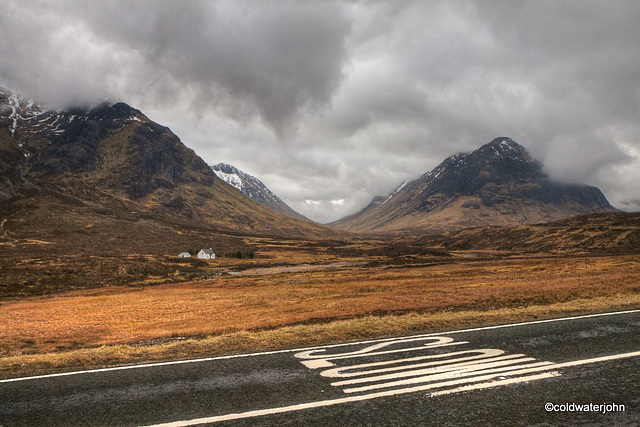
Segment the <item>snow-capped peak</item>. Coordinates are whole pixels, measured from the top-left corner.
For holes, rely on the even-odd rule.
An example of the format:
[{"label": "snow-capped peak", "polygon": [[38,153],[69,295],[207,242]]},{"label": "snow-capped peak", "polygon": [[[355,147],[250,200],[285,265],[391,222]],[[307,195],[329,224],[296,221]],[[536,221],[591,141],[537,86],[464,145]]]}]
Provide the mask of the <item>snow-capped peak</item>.
[{"label": "snow-capped peak", "polygon": [[253,176],[240,170],[233,166],[225,163],[220,163],[210,166],[213,172],[222,180],[236,188],[245,196],[273,210],[284,214],[290,216],[306,220],[306,218],[294,211],[264,185],[260,180]]},{"label": "snow-capped peak", "polygon": [[514,160],[527,161],[530,159],[526,149],[508,137],[499,137],[479,148],[476,152],[483,154],[488,154],[493,157],[509,158]]},{"label": "snow-capped peak", "polygon": [[242,192],[243,191],[244,183],[239,170],[231,165],[224,163],[220,163],[211,167],[215,174],[221,179],[236,188]]}]

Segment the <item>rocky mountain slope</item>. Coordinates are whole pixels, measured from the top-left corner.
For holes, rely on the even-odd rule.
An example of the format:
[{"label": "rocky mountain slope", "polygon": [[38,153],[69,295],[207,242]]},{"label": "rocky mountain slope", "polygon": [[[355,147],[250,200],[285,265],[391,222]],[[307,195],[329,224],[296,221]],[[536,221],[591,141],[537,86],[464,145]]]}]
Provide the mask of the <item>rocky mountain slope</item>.
[{"label": "rocky mountain slope", "polygon": [[225,163],[220,163],[210,167],[218,177],[236,188],[245,196],[275,211],[288,216],[306,221],[310,220],[292,209],[269,189],[257,178],[240,170],[233,166]]},{"label": "rocky mountain slope", "polygon": [[433,170],[426,173],[416,180],[402,185],[387,198],[376,197],[363,211],[330,224],[336,229],[355,232],[389,234],[409,234],[417,232],[437,233],[466,228],[489,225],[508,225],[547,222],[582,214],[617,211],[608,202],[599,189],[584,185],[569,185],[552,181],[544,172],[540,163],[532,159],[526,149],[508,137],[500,137],[470,153],[459,153],[448,158]]},{"label": "rocky mountain slope", "polygon": [[[114,250],[119,244],[126,253],[131,245],[140,250],[159,252],[162,246],[172,251],[171,238],[194,229],[237,235],[278,236],[317,238],[332,232],[318,225],[279,214],[241,195],[237,190],[220,179],[194,151],[186,147],[171,130],[150,120],[141,112],[123,103],[104,104],[91,109],[74,109],[66,111],[50,111],[5,89],[0,89],[0,236],[18,241],[35,240],[49,242],[66,240],[70,246],[75,247],[74,239],[91,242],[95,224],[108,224],[115,236],[122,230],[127,230],[129,239],[123,236],[121,242],[113,242]],[[174,232],[161,234],[165,238],[138,245],[145,238],[135,230],[161,229],[169,224]],[[104,248],[108,241],[99,241]]]}]

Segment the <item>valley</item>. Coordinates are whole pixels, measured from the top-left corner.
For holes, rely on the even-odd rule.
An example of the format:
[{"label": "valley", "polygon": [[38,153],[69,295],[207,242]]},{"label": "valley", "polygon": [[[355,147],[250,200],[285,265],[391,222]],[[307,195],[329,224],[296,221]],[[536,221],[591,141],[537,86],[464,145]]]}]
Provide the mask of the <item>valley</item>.
[{"label": "valley", "polygon": [[[0,89],[0,325],[0,376],[7,377],[164,360],[335,343],[535,319],[636,308],[640,305],[640,214],[622,213],[611,206],[597,187],[553,183],[519,143],[502,136],[470,153],[451,156],[439,166],[385,198],[378,197],[363,211],[325,226],[310,221],[287,206],[258,179],[224,163],[211,167],[167,129],[124,103],[100,105],[90,110],[50,111]],[[216,259],[178,258],[185,251],[194,254],[202,248],[212,248]]]},{"label": "valley", "polygon": [[[635,308],[640,304],[640,258],[637,252],[611,253],[601,250],[578,253],[541,253],[531,254],[484,249],[470,250],[449,250],[374,240],[326,241],[290,241],[261,238],[245,238],[256,251],[253,259],[180,260],[171,256],[91,257],[56,258],[44,256],[26,261],[12,260],[23,269],[15,272],[16,277],[50,278],[52,283],[70,284],[73,277],[79,287],[53,287],[44,292],[5,293],[0,306],[0,375],[4,377],[150,361],[323,344],[525,320]],[[3,281],[12,279],[6,274],[12,262],[3,257]],[[129,274],[117,274],[124,268]]]}]

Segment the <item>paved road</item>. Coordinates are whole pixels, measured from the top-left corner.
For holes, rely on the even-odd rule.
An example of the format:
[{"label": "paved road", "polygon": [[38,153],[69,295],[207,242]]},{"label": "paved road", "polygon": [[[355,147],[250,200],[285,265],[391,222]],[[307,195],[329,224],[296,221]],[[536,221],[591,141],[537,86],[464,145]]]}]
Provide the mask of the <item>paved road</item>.
[{"label": "paved road", "polygon": [[[510,325],[325,347],[144,366],[0,382],[0,426],[108,426],[131,425],[303,426],[531,425],[640,425],[640,310],[630,312]],[[563,407],[573,403],[573,412],[559,412]],[[604,405],[579,408],[574,405]],[[544,410],[549,403],[552,411]]]}]

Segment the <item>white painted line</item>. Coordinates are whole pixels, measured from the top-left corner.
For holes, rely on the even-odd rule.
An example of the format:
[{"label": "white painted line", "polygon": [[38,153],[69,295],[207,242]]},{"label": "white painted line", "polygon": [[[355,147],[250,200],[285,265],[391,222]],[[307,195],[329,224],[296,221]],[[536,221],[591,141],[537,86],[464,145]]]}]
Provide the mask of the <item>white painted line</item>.
[{"label": "white painted line", "polygon": [[[514,370],[509,372],[505,372],[501,369],[490,369],[483,371],[470,372],[465,375],[474,375],[478,374],[482,376],[465,379],[442,382],[428,385],[433,388],[438,388],[449,385],[454,385],[467,382],[478,382],[492,379],[501,376],[508,376],[526,374],[543,371],[556,370],[565,367],[577,366],[622,358],[633,357],[640,356],[640,352],[635,352],[575,361],[560,363],[542,362],[535,364],[522,366],[523,369]],[[343,390],[346,393],[350,393],[359,392],[400,385],[407,385],[449,378],[447,373],[440,375],[433,375],[420,378],[414,378],[395,382]]]},{"label": "white painted line", "polygon": [[624,358],[639,357],[640,355],[640,351],[633,352],[625,353],[614,355],[604,356],[595,358],[579,360],[577,361],[563,362],[554,364],[554,368],[560,368],[578,366],[588,364],[596,363],[606,361],[615,360]]},{"label": "white painted line", "polygon": [[[359,352],[356,354],[347,353],[343,355],[327,356],[326,358],[314,359],[312,360],[320,360],[329,363],[328,361],[340,359],[357,358],[381,355],[414,351],[421,351],[438,347],[442,347],[455,345],[468,344],[467,340],[459,342],[437,345],[427,345],[419,347],[404,348],[370,353],[363,353]],[[389,344],[393,344],[412,341],[416,341],[416,339],[409,340],[394,341]],[[303,353],[299,353],[293,356],[299,358],[303,358],[305,357],[300,355]],[[320,356],[311,356],[315,358]]]},{"label": "white painted line", "polygon": [[[457,371],[428,375],[420,377],[406,379],[397,381],[358,387],[342,390],[346,393],[353,393],[402,386],[430,383],[430,388],[438,388],[471,382],[477,382],[489,380],[501,376],[505,376],[525,374],[531,372],[537,372],[541,368],[544,370],[556,369],[556,365],[551,362],[537,362],[532,364],[473,371]],[[442,382],[432,383],[435,381],[444,381]],[[454,380],[451,378],[459,378]]]},{"label": "white painted line", "polygon": [[473,328],[444,332],[440,332],[411,336],[343,343],[339,344],[293,349],[280,350],[224,356],[219,356],[204,358],[152,363],[148,364],[132,365],[87,370],[43,375],[0,380],[0,383],[14,382],[77,375],[114,371],[184,364],[205,362],[219,360],[260,356],[313,350],[318,349],[335,348],[347,346],[383,342],[397,340],[403,338],[416,338],[459,333],[498,329],[557,322],[599,317],[620,315],[625,314],[639,313],[640,309],[595,314],[553,319],[542,320],[484,327]]},{"label": "white painted line", "polygon": [[481,389],[491,388],[499,386],[517,383],[528,382],[535,380],[556,377],[561,376],[560,372],[554,371],[553,372],[507,379],[489,382],[489,383],[474,384],[451,389],[431,393],[429,397],[435,397],[437,396],[451,394]]},{"label": "white painted line", "polygon": [[[504,350],[492,349],[473,349],[469,350],[447,353],[386,361],[346,366],[332,369],[321,372],[321,376],[333,378],[342,377],[349,377],[397,371],[412,368],[441,365],[446,365],[452,362],[473,361],[476,363],[477,359],[495,358],[497,356],[504,354]],[[436,359],[435,361],[409,365],[404,365],[387,368],[383,368],[365,371],[360,370],[366,368],[402,364],[408,362],[427,360],[432,360]],[[451,356],[459,356],[466,354],[478,354],[474,356],[460,357],[451,360]],[[348,372],[356,369],[356,372]],[[518,357],[523,355],[514,355]],[[513,356],[504,356],[507,357],[515,357]]]},{"label": "white painted line", "polygon": [[[449,373],[449,375],[453,375],[457,373],[468,371],[477,371],[488,368],[498,366],[516,364],[524,362],[528,362],[535,361],[535,358],[529,357],[524,357],[520,354],[486,359],[481,361],[477,361],[460,363],[423,369],[417,369],[404,371],[397,373],[368,377],[333,382],[331,385],[336,386],[348,385],[410,377],[415,377],[439,373]],[[549,364],[552,362],[544,362],[543,363]]]},{"label": "white painted line", "polygon": [[316,349],[317,350],[306,351],[295,354],[295,358],[308,359],[321,359],[325,360],[334,359],[339,359],[362,356],[364,353],[366,356],[384,354],[398,351],[399,350],[373,353],[374,351],[399,343],[429,340],[436,340],[436,342],[424,344],[424,347],[418,347],[418,349],[422,349],[425,347],[432,348],[447,345],[455,345],[453,338],[437,336],[422,336],[417,338],[399,339],[384,342],[374,345],[355,351],[333,355],[329,354],[311,354],[314,353],[320,353],[326,351],[326,348]]},{"label": "white painted line", "polygon": [[321,359],[319,360],[312,360],[302,361],[301,363],[305,366],[310,369],[314,369],[325,368],[335,366],[333,363],[329,362],[326,360]]},{"label": "white painted line", "polygon": [[[523,373],[538,372],[553,369],[554,371],[526,377],[495,381],[487,384],[478,384],[475,388],[484,388],[557,376],[558,374],[555,370],[564,367],[576,366],[618,359],[640,356],[640,351],[556,364],[534,368],[524,369],[515,372],[497,373],[480,377],[443,382],[412,387],[341,398],[268,409],[257,410],[231,414],[151,425],[146,427],[175,427],[190,426],[224,421],[250,418],[262,416],[330,406],[392,396],[424,391],[449,385],[458,385],[473,382],[486,381],[498,377]],[[429,394],[433,395],[464,391],[472,389],[466,386]]]}]

